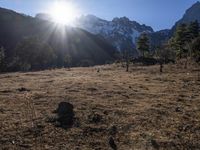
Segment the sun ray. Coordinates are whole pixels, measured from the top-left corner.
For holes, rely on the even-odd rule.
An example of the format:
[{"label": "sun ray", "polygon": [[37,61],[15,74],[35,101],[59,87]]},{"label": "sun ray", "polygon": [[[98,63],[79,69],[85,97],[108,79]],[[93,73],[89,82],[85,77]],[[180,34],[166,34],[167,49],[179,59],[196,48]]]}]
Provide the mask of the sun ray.
[{"label": "sun ray", "polygon": [[60,24],[68,25],[72,25],[78,15],[78,10],[73,3],[69,2],[62,1],[58,1],[54,3],[49,10],[49,14],[51,15],[53,21]]}]

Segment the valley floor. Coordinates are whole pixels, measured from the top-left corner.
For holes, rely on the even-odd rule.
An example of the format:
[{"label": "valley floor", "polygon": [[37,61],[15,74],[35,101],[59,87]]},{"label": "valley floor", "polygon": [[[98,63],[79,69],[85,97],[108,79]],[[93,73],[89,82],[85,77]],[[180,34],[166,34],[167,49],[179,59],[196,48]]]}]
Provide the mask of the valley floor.
[{"label": "valley floor", "polygon": [[[165,66],[163,75],[159,73],[159,66],[141,67],[143,66],[132,66],[129,73],[125,72],[125,69],[115,65],[110,65],[85,68],[72,68],[71,70],[63,69],[23,73],[10,73],[0,75],[0,145],[1,149],[20,149],[24,150],[29,149],[41,150],[45,149],[58,150],[82,150],[103,149],[107,150],[111,149],[108,138],[112,137],[119,150],[144,149],[200,149],[200,77],[198,77],[199,69],[191,68],[187,70],[183,69],[178,69],[173,65]],[[76,120],[72,128],[66,130],[62,128],[56,127],[48,121],[49,117],[53,116],[53,112],[61,101],[69,102],[74,105],[74,109]],[[96,122],[92,122],[89,116],[96,114],[101,118]],[[100,68],[100,72],[97,72],[97,68]]]}]

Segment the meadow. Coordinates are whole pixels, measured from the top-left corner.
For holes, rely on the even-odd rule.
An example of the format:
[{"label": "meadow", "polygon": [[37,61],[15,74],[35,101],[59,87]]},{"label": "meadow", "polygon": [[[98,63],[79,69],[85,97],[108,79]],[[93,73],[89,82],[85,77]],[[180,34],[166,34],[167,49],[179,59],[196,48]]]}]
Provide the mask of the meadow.
[{"label": "meadow", "polygon": [[[130,66],[130,71],[126,72],[121,66],[121,64],[108,65],[82,68],[60,69],[50,70],[35,72],[26,72],[6,73],[0,75],[0,146],[2,150],[13,149],[19,149],[24,150],[28,149],[39,150],[41,149],[66,150],[70,149],[75,150],[101,150],[107,150],[112,149],[109,143],[111,137],[119,150],[143,149],[200,149],[200,73],[200,68],[192,66],[187,69],[183,69],[175,65],[165,65],[162,73],[159,72],[159,65],[151,66],[142,66],[138,65]],[[56,126],[50,120],[56,115],[52,112],[58,107],[59,102],[70,102],[74,107],[74,122],[72,127],[66,129]]]}]

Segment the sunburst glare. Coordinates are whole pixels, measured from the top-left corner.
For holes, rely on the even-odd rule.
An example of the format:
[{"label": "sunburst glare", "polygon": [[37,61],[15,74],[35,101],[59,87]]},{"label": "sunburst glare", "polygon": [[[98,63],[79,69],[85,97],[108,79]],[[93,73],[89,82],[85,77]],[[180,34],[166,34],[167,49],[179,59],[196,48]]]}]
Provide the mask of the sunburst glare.
[{"label": "sunburst glare", "polygon": [[73,24],[75,20],[77,16],[78,18],[79,13],[77,8],[76,7],[72,2],[58,1],[54,3],[53,2],[52,6],[50,6],[49,10],[49,14],[50,14],[54,22],[61,24],[68,25],[73,25]]}]

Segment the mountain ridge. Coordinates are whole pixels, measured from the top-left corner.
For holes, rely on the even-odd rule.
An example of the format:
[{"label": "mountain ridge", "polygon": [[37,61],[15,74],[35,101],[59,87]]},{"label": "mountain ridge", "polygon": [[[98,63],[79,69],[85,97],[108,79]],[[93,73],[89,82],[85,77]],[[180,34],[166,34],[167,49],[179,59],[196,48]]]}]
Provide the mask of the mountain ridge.
[{"label": "mountain ridge", "polygon": [[149,26],[144,25],[142,25],[135,21],[131,21],[129,18],[125,17],[118,18],[118,17],[113,18],[113,20],[109,21],[99,18],[93,15],[88,15],[86,16],[82,16],[76,20],[76,24],[75,26],[83,29],[96,35],[100,35],[101,36],[118,49],[118,51],[122,52],[126,49],[131,49],[133,50],[133,54],[134,56],[138,56],[139,55],[137,50],[136,49],[136,41],[140,34],[144,32],[151,33],[155,31]]},{"label": "mountain ridge", "polygon": [[[124,44],[127,45],[126,48],[134,49],[134,53],[136,57],[138,54],[136,49],[136,41],[139,36],[143,31],[144,33],[146,28],[147,30],[150,38],[151,49],[154,50],[155,47],[159,46],[164,43],[171,38],[177,26],[182,23],[189,23],[196,20],[200,23],[200,3],[198,0],[197,2],[187,9],[181,18],[176,22],[175,23],[172,28],[168,29],[164,29],[159,31],[154,32],[152,28],[150,26],[142,25],[134,21],[129,20],[127,17],[115,18],[111,21],[107,21],[108,22],[112,22],[116,23],[116,26],[120,25],[122,27],[120,28],[115,28],[119,30],[118,32],[107,32],[109,33],[109,37],[107,37],[104,32],[106,32],[105,28],[103,33],[100,29],[94,32],[92,28],[82,25],[80,25],[80,27],[94,34],[100,34],[114,46],[116,46],[118,50],[122,50]],[[135,25],[136,26],[132,26],[132,30],[130,29],[131,23]],[[102,21],[106,21],[102,19],[98,18]],[[122,37],[126,37],[125,39]],[[94,16],[97,18],[99,17]]]},{"label": "mountain ridge", "polygon": [[[183,24],[181,23],[185,23],[187,24],[193,21],[196,21],[196,19],[199,23],[200,25],[200,2],[198,1],[191,6],[191,7],[186,10],[182,17],[183,18],[181,18],[176,22],[175,23],[172,27],[171,29],[166,29],[162,30],[149,34],[151,43],[151,47],[156,48],[154,47],[158,47],[169,40],[173,35],[178,25]],[[164,36],[162,31],[165,31],[165,35]]]},{"label": "mountain ridge", "polygon": [[[126,17],[116,17],[109,21],[100,18],[93,15],[88,15],[79,17],[76,21],[75,28],[80,29],[82,29],[103,39],[104,39],[110,44],[115,47],[118,51],[122,52],[123,50],[130,49],[132,50],[135,57],[139,56],[139,54],[136,48],[136,45],[137,39],[140,35],[140,34],[144,32],[148,33],[150,37],[151,47],[153,49],[169,40],[175,30],[177,25],[181,23],[188,23],[191,21],[198,20],[200,23],[200,2],[198,1],[185,11],[185,13],[181,19],[177,21],[171,29],[166,29],[155,32],[152,28],[152,27],[133,21]],[[49,19],[51,21],[48,23],[53,23],[49,15],[46,15],[41,13],[33,17],[18,13],[12,10],[6,9],[1,8],[0,13],[6,13],[10,12],[11,14],[16,14],[22,21],[24,17],[27,19],[31,20],[32,23],[34,19],[36,22],[40,22],[44,21],[48,22]],[[28,27],[27,31],[30,28]],[[12,19],[12,15],[10,16]],[[16,32],[18,31],[14,31],[14,33]]]},{"label": "mountain ridge", "polygon": [[[100,36],[106,40],[110,43],[115,47],[116,47],[118,51],[122,52],[125,48],[131,49],[133,50],[134,56],[138,56],[138,53],[136,49],[136,41],[140,34],[144,32],[151,33],[155,31],[149,26],[144,25],[146,24],[139,24],[139,23],[135,21],[131,21],[129,18],[125,17],[116,17],[114,18],[110,21],[100,18],[94,15],[88,14],[90,15],[83,15],[75,20],[75,22],[74,26],[85,30],[93,34]],[[35,16],[41,18],[39,19],[44,19],[45,14],[44,16],[40,14],[40,16],[37,15]],[[48,20],[49,16],[48,18],[47,14],[45,20]]]}]

